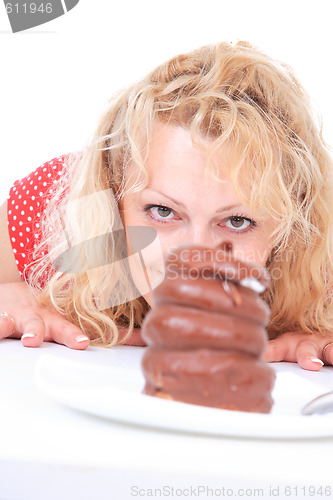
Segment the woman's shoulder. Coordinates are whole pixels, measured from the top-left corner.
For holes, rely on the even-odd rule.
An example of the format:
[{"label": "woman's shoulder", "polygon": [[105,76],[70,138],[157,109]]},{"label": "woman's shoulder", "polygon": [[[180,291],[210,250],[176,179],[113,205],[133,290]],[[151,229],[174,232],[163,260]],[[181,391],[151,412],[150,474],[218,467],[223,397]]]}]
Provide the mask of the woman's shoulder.
[{"label": "woman's shoulder", "polygon": [[15,182],[10,190],[7,202],[7,211],[8,231],[13,251],[20,275],[23,277],[23,271],[32,258],[32,255],[40,240],[41,232],[41,221],[48,204],[53,196],[57,193],[60,183],[64,184],[69,183],[68,178],[68,168],[73,160],[73,153],[56,157],[42,164],[31,173]]},{"label": "woman's shoulder", "polygon": [[72,156],[71,154],[61,155],[46,162],[39,166],[33,171],[24,177],[15,181],[11,189],[10,188],[9,198],[18,191],[21,190],[27,197],[36,195],[35,191],[43,191],[43,186],[45,192],[45,187],[49,186],[50,184],[57,183],[62,176],[66,174],[68,164]]}]

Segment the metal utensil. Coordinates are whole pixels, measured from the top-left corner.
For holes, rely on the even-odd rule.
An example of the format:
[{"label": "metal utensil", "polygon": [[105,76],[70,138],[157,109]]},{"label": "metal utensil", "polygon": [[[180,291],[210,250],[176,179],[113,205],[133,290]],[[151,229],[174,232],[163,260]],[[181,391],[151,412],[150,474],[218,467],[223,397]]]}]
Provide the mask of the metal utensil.
[{"label": "metal utensil", "polygon": [[333,391],[329,392],[315,398],[305,405],[301,411],[301,414],[305,416],[322,414],[333,413]]}]

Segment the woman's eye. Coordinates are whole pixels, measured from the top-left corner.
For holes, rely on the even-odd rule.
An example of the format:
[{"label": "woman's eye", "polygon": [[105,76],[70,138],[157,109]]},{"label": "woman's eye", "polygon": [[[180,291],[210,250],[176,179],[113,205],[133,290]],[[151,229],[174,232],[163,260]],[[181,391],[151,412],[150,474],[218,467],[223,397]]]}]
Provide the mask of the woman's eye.
[{"label": "woman's eye", "polygon": [[240,230],[247,229],[251,224],[251,220],[244,217],[238,216],[231,216],[226,222],[227,227],[231,228],[232,229]]},{"label": "woman's eye", "polygon": [[153,206],[148,209],[148,210],[153,218],[157,219],[158,220],[165,219],[169,220],[174,218],[174,214],[173,210],[167,207],[163,206]]}]

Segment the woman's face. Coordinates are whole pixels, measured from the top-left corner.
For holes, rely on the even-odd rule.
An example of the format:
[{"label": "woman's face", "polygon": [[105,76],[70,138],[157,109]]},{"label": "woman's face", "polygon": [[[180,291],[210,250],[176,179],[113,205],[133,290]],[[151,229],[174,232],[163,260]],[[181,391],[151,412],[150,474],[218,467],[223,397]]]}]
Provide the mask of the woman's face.
[{"label": "woman's face", "polygon": [[[179,244],[192,244],[213,247],[226,240],[231,241],[233,245],[233,255],[238,259],[252,261],[259,265],[264,266],[269,255],[271,247],[272,222],[265,218],[254,220],[248,209],[241,204],[227,175],[221,176],[225,182],[221,183],[205,177],[206,159],[204,154],[193,147],[189,131],[179,126],[161,124],[155,128],[146,165],[149,176],[149,182],[146,188],[139,192],[129,192],[125,195],[122,205],[125,229],[129,226],[149,226],[156,229],[161,251],[151,252],[145,262],[152,288],[156,287],[163,277],[163,262],[160,256]],[[140,278],[136,276],[136,265],[130,264],[134,280],[140,292]],[[151,292],[141,293],[151,306]],[[221,172],[225,170],[221,164]]]}]

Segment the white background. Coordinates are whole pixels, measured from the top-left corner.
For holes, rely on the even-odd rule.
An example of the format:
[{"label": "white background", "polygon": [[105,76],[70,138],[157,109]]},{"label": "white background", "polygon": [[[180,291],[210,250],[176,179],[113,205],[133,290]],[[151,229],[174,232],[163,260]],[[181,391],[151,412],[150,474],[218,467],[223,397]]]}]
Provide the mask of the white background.
[{"label": "white background", "polygon": [[3,3],[0,4],[0,52],[1,56],[0,103],[0,131],[1,137],[0,160],[0,203],[4,200],[13,181],[26,175],[42,163],[57,155],[81,149],[90,138],[105,103],[115,90],[140,78],[161,62],[183,51],[187,51],[205,44],[222,40],[232,41],[249,40],[270,55],[291,65],[318,107],[324,122],[324,136],[329,144],[333,144],[332,52],[333,48],[332,32],[333,2],[329,0],[236,0],[171,0],[162,2],[157,0],[80,0],[79,4],[67,14],[42,26],[20,33],[12,34]]}]

